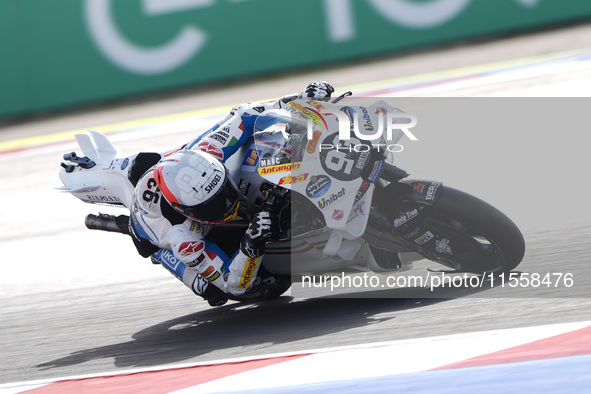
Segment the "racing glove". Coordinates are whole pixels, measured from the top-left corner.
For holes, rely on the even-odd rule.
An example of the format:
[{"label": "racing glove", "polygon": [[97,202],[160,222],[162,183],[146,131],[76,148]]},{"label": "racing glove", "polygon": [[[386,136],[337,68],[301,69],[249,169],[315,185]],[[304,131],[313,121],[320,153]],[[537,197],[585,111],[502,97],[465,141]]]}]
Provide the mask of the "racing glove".
[{"label": "racing glove", "polygon": [[265,211],[261,211],[255,215],[251,221],[247,230],[241,240],[240,250],[249,257],[254,258],[262,256],[264,254],[266,242],[270,239],[272,232],[271,226],[272,226],[271,216],[269,212]]},{"label": "racing glove", "polygon": [[334,88],[329,84],[323,81],[321,82],[313,82],[309,84],[306,88],[299,96],[300,99],[306,99],[321,100],[326,101],[331,98],[331,93],[334,93]]}]

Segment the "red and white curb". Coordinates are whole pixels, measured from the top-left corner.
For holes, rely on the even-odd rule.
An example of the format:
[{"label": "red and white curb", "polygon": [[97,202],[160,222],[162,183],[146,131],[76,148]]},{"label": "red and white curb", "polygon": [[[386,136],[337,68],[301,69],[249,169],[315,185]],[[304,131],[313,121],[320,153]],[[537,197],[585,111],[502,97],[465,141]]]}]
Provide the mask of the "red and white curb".
[{"label": "red and white curb", "polygon": [[[213,362],[171,367],[162,367],[155,370],[129,371],[97,376],[82,376],[56,379],[51,381],[24,382],[0,385],[0,394],[27,393],[39,394],[56,393],[187,393],[191,392],[206,393],[250,390],[274,392],[289,392],[303,386],[314,392],[314,386],[324,391],[349,382],[353,383],[373,377],[373,390],[380,381],[374,378],[387,378],[391,380],[397,376],[414,377],[419,380],[431,371],[458,370],[468,370],[483,366],[520,365],[542,360],[570,360],[577,363],[578,356],[591,356],[591,321],[479,332],[324,349],[319,349],[295,353],[268,355],[250,359],[233,359]],[[504,379],[507,388],[511,386],[512,379]],[[553,364],[552,369],[560,376],[558,367]]]}]

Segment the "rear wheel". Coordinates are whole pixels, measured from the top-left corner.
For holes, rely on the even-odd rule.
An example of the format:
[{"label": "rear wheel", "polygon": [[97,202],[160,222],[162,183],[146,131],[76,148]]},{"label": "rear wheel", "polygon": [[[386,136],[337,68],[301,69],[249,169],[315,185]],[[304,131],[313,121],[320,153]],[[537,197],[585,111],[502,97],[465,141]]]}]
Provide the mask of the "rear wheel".
[{"label": "rear wheel", "polygon": [[422,213],[422,221],[427,229],[433,229],[434,238],[419,247],[419,252],[426,257],[462,272],[482,273],[489,272],[507,272],[513,270],[522,260],[525,250],[525,244],[523,236],[515,224],[504,214],[489,204],[468,194],[452,188],[444,187],[439,199],[431,206],[425,208]]}]

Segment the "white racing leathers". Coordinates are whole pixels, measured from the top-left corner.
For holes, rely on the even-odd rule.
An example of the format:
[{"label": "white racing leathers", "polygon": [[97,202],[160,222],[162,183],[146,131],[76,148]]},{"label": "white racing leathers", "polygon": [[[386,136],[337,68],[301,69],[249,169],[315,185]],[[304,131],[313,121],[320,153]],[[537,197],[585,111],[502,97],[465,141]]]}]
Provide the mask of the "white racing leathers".
[{"label": "white racing leathers", "polygon": [[[147,242],[159,248],[151,257],[154,262],[160,263],[190,288],[198,295],[204,295],[206,288],[211,284],[225,292],[235,295],[243,294],[254,282],[262,257],[250,257],[240,249],[230,258],[214,243],[207,240],[207,235],[211,227],[187,218],[177,212],[167,203],[155,182],[152,168],[139,179],[134,192],[134,203],[131,212],[131,229],[136,245]],[[282,100],[275,102],[243,105],[235,108],[228,116],[184,148],[191,149],[199,149],[212,155],[223,162],[238,150],[252,134],[256,118],[267,110],[281,106]]]}]

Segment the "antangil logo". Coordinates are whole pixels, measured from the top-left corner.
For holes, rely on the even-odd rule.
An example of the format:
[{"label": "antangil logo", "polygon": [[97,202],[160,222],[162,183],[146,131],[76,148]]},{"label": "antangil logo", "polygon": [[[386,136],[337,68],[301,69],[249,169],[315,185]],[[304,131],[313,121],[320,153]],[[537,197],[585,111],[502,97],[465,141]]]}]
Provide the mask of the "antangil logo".
[{"label": "antangil logo", "polygon": [[301,163],[288,163],[286,164],[276,165],[268,167],[263,167],[258,169],[259,174],[262,175],[266,175],[284,172],[288,172],[299,169],[301,165]]}]

